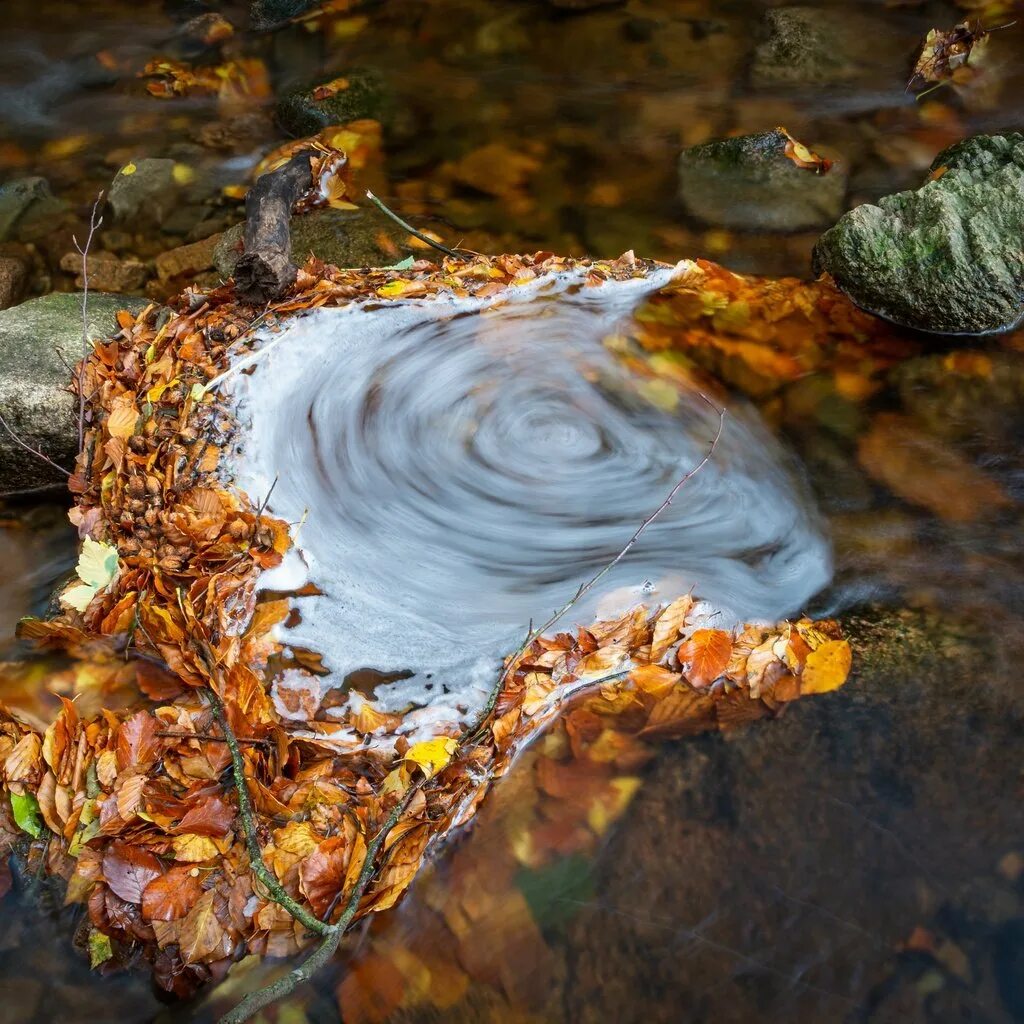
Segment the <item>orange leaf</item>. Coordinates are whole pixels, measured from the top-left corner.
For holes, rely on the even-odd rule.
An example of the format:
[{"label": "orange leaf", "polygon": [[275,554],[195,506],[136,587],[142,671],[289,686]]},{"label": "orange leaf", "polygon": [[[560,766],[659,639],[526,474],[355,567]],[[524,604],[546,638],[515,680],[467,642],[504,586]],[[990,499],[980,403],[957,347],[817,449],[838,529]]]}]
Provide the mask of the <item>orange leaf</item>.
[{"label": "orange leaf", "polygon": [[688,683],[697,688],[707,687],[726,670],[732,651],[733,643],[731,635],[727,631],[711,629],[702,629],[695,632],[679,649],[679,662],[688,668],[685,673]]},{"label": "orange leaf", "polygon": [[203,893],[200,872],[194,867],[175,866],[149,883],[142,894],[142,907],[143,915],[147,920],[168,922],[177,920],[187,915]]},{"label": "orange leaf", "polygon": [[694,605],[694,600],[690,594],[685,594],[668,605],[660,615],[655,625],[651,648],[650,660],[653,665],[659,663],[669,648],[676,640],[688,614]]}]

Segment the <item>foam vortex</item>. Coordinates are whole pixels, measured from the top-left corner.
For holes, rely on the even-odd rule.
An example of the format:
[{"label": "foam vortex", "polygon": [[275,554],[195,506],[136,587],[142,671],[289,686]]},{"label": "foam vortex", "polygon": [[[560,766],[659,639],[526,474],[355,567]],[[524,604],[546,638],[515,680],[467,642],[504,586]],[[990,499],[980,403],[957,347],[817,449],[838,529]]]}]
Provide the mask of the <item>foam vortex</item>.
[{"label": "foam vortex", "polygon": [[[302,622],[289,633],[289,642],[318,650],[337,677],[357,669],[412,670],[417,676],[393,687],[395,701],[427,700],[438,672],[455,702],[486,684],[499,657],[613,557],[681,475],[701,459],[717,429],[718,417],[696,394],[674,400],[627,370],[603,344],[656,281],[639,281],[572,292],[564,287],[499,305],[433,300],[380,307],[321,310],[292,323],[250,376],[239,375],[235,403],[246,428],[232,468],[236,484],[258,497],[277,476],[270,511],[300,526],[295,537],[308,575],[325,595],[301,600]],[[829,552],[806,494],[789,470],[787,455],[751,414],[731,408],[713,459],[607,577],[593,601],[572,611],[583,623],[601,608],[670,599],[691,586],[723,610],[723,617],[774,619],[799,608],[830,577]]]}]

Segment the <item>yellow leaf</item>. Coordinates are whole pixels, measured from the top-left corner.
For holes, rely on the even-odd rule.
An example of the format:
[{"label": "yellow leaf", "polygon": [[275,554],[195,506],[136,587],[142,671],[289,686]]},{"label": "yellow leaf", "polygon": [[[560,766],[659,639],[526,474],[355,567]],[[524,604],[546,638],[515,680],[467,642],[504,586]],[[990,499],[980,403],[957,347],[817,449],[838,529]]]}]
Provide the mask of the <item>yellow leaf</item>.
[{"label": "yellow leaf", "polygon": [[173,838],[172,843],[175,860],[191,863],[198,863],[212,859],[218,855],[218,848],[211,838],[192,833],[184,833]]},{"label": "yellow leaf", "polygon": [[801,694],[807,694],[829,692],[843,686],[848,676],[852,662],[852,654],[848,642],[844,640],[828,640],[808,655],[801,679]]},{"label": "yellow leaf", "polygon": [[176,184],[181,185],[185,185],[189,184],[195,179],[196,173],[194,169],[183,163],[175,163],[172,172],[172,177]]},{"label": "yellow leaf", "polygon": [[120,173],[126,176],[132,175],[136,172],[137,168],[133,162],[130,162],[122,168]]},{"label": "yellow leaf", "polygon": [[412,746],[405,756],[405,760],[414,762],[424,773],[428,779],[432,778],[447,766],[458,749],[458,741],[449,737],[438,737],[431,740],[423,741]]}]

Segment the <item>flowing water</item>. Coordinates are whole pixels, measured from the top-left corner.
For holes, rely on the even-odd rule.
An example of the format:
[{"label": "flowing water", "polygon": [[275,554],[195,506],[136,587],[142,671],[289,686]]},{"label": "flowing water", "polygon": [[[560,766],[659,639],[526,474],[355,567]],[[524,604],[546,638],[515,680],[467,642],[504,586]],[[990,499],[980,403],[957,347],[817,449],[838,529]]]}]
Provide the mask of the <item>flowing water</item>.
[{"label": "flowing water", "polygon": [[[1024,830],[1020,808],[1024,565],[1020,552],[1024,362],[1021,342],[989,339],[952,362],[941,347],[901,366],[871,402],[852,402],[831,379],[812,377],[755,404],[734,393],[717,455],[596,596],[617,603],[690,586],[739,617],[808,612],[840,616],[856,650],[854,676],[841,692],[795,705],[779,722],[660,747],[625,813],[611,829],[593,828],[592,780],[577,775],[559,789],[539,762],[557,753],[557,737],[543,743],[500,785],[479,826],[376,929],[359,935],[335,970],[281,1011],[286,1020],[347,1021],[755,1022],[1024,1021]],[[362,172],[378,194],[449,241],[481,250],[715,259],[740,271],[805,276],[817,230],[757,231],[688,217],[677,199],[676,157],[683,146],[781,124],[848,170],[847,207],[918,183],[938,150],[966,134],[1022,128],[1023,25],[993,35],[993,87],[965,98],[944,87],[917,103],[904,89],[915,46],[930,27],[952,27],[965,13],[951,2],[803,4],[830,11],[828,73],[812,82],[756,70],[772,4],[751,0],[632,0],[577,13],[535,1],[457,0],[367,5],[261,37],[238,33],[217,57],[182,28],[206,4],[7,0],[0,15],[0,181],[41,174],[68,207],[2,247],[29,263],[29,290],[72,289],[74,274],[59,266],[97,193],[128,160],[168,156],[189,170],[187,192],[158,223],[107,224],[100,248],[144,260],[238,222],[243,212],[231,189],[284,134],[271,115],[275,94],[369,67],[382,84],[383,151]],[[292,640],[319,650],[338,679],[364,668],[406,674],[390,692],[430,704],[439,674],[472,688],[511,640],[570,598],[578,583],[614,553],[713,437],[718,417],[693,394],[644,386],[615,358],[619,322],[641,296],[613,290],[489,309],[401,305],[377,334],[378,313],[323,311],[298,322],[238,386],[260,461],[247,465],[251,494],[272,493],[272,509],[298,523],[305,561],[282,586],[309,576],[327,595],[304,600]],[[0,1022],[207,1020],[218,1006],[160,1003],[143,967],[101,977],[74,941],[82,916],[19,873],[0,910]],[[41,611],[75,553],[58,504],[6,504],[0,515],[0,649],[5,659],[36,657],[8,639],[19,615]],[[155,56],[206,62],[254,55],[267,70],[268,88],[242,102],[200,93],[160,102],[136,75]],[[932,471],[949,456],[995,479],[1006,499],[964,521],[941,513],[968,486]],[[864,453],[884,451],[877,416],[896,411],[914,426],[914,456],[887,486]],[[150,261],[145,289],[160,300],[186,282],[159,277]],[[983,9],[987,25],[1013,20],[1013,3]],[[361,229],[373,245],[383,223],[370,217]],[[243,4],[217,5],[237,24]],[[525,849],[526,820],[540,845]]]},{"label": "flowing water", "polygon": [[[443,715],[446,706],[476,713],[506,652],[516,647],[526,624],[543,622],[619,551],[644,518],[715,443],[719,419],[715,407],[695,390],[660,390],[626,370],[606,346],[628,329],[630,311],[673,275],[663,269],[642,280],[581,289],[578,274],[539,280],[503,302],[436,300],[317,311],[263,340],[251,373],[235,375],[241,444],[228,463],[233,482],[251,495],[271,493],[268,509],[297,527],[297,546],[283,566],[262,579],[268,589],[294,589],[310,581],[324,593],[298,601],[302,622],[284,633],[287,643],[319,652],[330,672],[321,685],[336,686],[359,669],[415,674],[379,690],[386,707],[400,710],[412,701]],[[802,608],[831,578],[830,550],[805,489],[787,454],[750,410],[739,403],[729,410],[709,463],[593,593],[576,605],[561,628],[619,614],[639,603],[668,601],[694,587],[714,607],[717,622],[774,621]],[[410,727],[437,729],[435,714],[416,715]]]}]

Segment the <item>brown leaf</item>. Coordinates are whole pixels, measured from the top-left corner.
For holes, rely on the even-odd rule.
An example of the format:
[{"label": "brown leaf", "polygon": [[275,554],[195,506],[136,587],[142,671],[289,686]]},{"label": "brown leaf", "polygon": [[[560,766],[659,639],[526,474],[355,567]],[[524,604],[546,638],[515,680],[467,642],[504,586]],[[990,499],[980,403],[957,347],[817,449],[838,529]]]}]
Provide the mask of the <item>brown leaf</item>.
[{"label": "brown leaf", "polygon": [[188,964],[210,959],[219,959],[230,952],[231,941],[216,913],[215,893],[211,890],[202,894],[189,912],[182,920],[179,936],[179,946],[183,960]]},{"label": "brown leaf", "polygon": [[300,889],[307,898],[318,917],[322,916],[338,894],[343,890],[350,852],[349,845],[344,837],[338,836],[325,841],[301,863],[299,873]]},{"label": "brown leaf", "polygon": [[147,712],[140,711],[122,723],[118,732],[116,750],[120,769],[132,768],[141,773],[146,771],[154,764],[160,749],[160,741],[157,735],[157,720]]},{"label": "brown leaf", "polygon": [[181,833],[192,833],[203,836],[214,837],[221,837],[229,834],[235,815],[234,808],[216,795],[211,795],[185,813],[175,830]]},{"label": "brown leaf", "polygon": [[716,680],[725,670],[729,663],[733,645],[731,634],[723,630],[709,629],[702,629],[696,631],[687,641],[680,645],[678,655],[680,663],[686,667],[685,675],[690,684],[697,688],[704,688]]},{"label": "brown leaf", "polygon": [[166,922],[175,921],[185,916],[191,910],[202,894],[201,873],[194,867],[173,866],[166,873],[151,881],[143,891],[141,904],[144,917],[148,920]]},{"label": "brown leaf", "polygon": [[104,878],[112,891],[128,903],[137,904],[141,903],[143,892],[150,883],[162,874],[163,868],[159,859],[147,849],[120,842],[112,842],[105,851],[102,864]]}]

